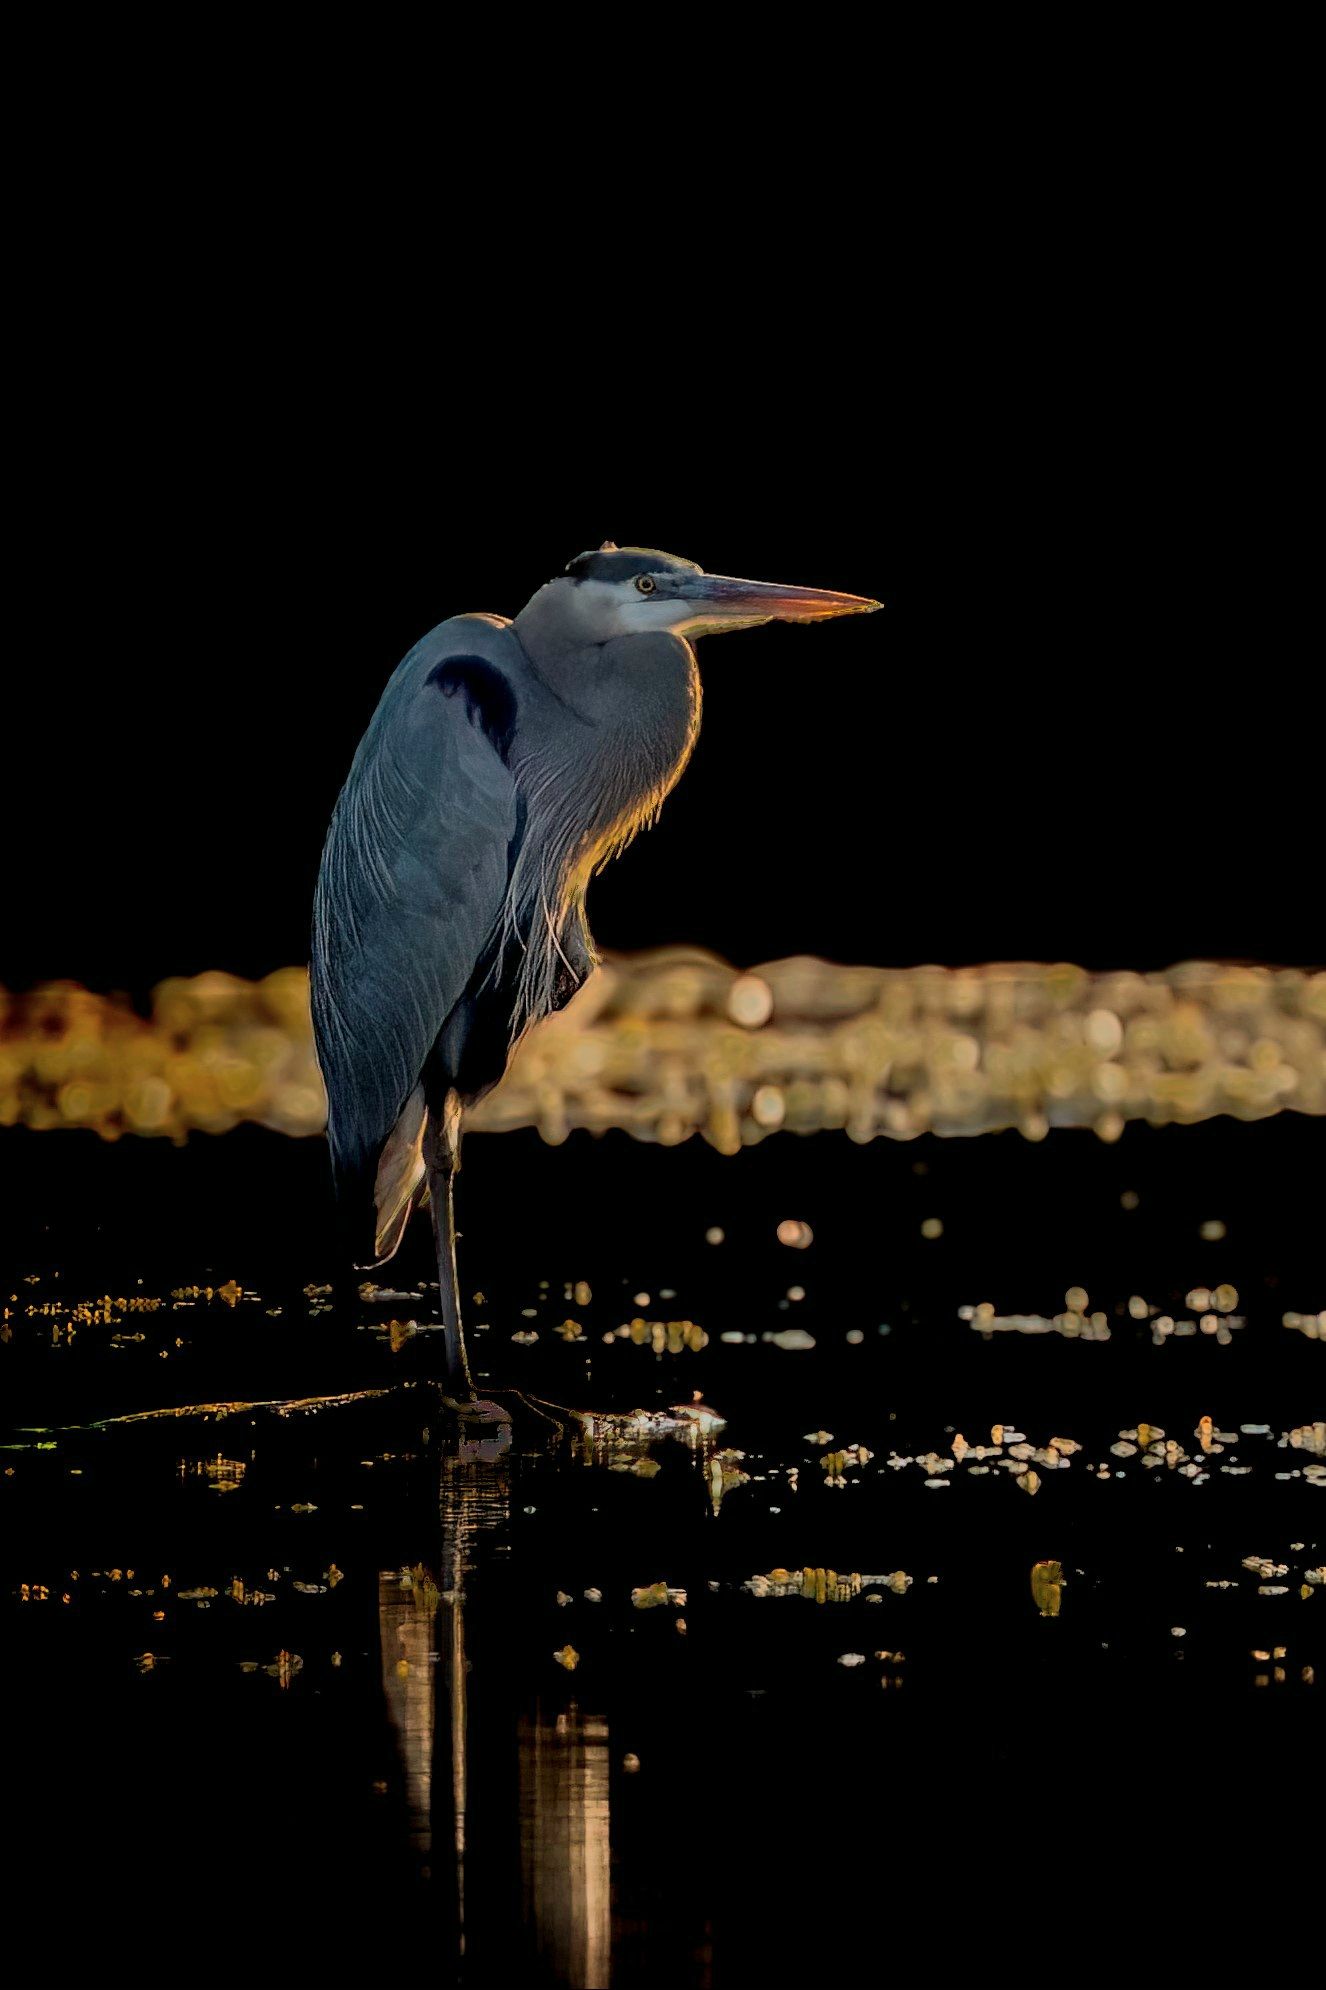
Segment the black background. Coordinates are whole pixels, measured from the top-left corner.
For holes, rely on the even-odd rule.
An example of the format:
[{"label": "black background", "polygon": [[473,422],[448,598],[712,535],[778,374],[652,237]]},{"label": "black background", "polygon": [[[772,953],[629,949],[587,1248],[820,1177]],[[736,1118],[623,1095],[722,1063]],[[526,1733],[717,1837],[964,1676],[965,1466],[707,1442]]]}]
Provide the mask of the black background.
[{"label": "black background", "polygon": [[219,966],[252,975],[305,957],[308,902],[327,816],[359,734],[395,661],[437,619],[470,608],[511,613],[572,555],[606,536],[675,550],[714,570],[845,588],[884,598],[885,615],[822,629],[767,628],[700,646],[707,707],[699,750],[660,827],[594,888],[590,913],[603,946],[701,942],[742,963],[802,950],[882,964],[1029,957],[1148,967],[1195,955],[1312,962],[1318,939],[1321,583],[1320,146],[1314,23],[1082,15],[1071,30],[957,14],[862,32],[857,42],[723,51],[623,37],[603,88],[564,50],[494,97],[458,59],[420,74],[386,65],[410,102],[367,94],[397,131],[383,152],[337,96],[257,65],[224,105],[176,104],[117,121],[49,200],[50,147],[26,181],[10,403],[13,583],[5,780],[7,904],[0,981],[69,976],[142,994],[161,975]]}]

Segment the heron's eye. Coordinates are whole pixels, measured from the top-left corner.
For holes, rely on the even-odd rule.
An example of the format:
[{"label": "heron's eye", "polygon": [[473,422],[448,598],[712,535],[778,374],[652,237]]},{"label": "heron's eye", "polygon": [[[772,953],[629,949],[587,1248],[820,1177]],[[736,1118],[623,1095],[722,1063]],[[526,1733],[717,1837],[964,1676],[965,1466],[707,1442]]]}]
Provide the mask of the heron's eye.
[{"label": "heron's eye", "polygon": [[649,595],[656,591],[656,581],[646,573],[636,577],[635,584],[638,591],[645,595]]}]

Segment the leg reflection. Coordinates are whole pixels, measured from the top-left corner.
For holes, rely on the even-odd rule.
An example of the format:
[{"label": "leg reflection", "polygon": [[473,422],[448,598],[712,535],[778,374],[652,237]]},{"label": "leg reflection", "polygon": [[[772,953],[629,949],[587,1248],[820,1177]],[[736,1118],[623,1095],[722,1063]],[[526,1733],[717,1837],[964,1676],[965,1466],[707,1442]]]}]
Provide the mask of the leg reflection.
[{"label": "leg reflection", "polygon": [[435,1579],[420,1566],[412,1570],[380,1571],[378,1599],[382,1677],[389,1719],[395,1732],[403,1774],[410,1840],[423,1865],[429,1864],[432,1848],[432,1779],[435,1720],[434,1690],[440,1598]]},{"label": "leg reflection", "polygon": [[601,1990],[610,1982],[611,1916],[609,1766],[607,1721],[573,1707],[555,1713],[539,1708],[532,1717],[522,1716],[519,1725],[521,1863],[526,1923],[541,1960],[554,1980],[580,1990]]},{"label": "leg reflection", "polygon": [[467,1614],[477,1603],[483,1544],[502,1538],[510,1512],[510,1479],[505,1457],[509,1437],[503,1432],[450,1452],[442,1462],[440,1490],[441,1543],[436,1570],[424,1565],[379,1573],[380,1648],[385,1699],[403,1773],[408,1830],[423,1875],[431,1879],[439,1943],[446,1943],[445,1923],[451,1922],[453,1954],[466,1955],[466,1858],[470,1800],[472,1726]]}]

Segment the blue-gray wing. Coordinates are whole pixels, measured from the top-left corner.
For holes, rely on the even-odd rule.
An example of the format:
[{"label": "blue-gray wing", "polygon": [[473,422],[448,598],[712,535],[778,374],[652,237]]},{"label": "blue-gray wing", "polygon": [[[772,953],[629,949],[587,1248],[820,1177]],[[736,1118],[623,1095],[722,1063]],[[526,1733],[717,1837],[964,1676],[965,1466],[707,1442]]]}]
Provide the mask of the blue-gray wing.
[{"label": "blue-gray wing", "polygon": [[358,1263],[390,1254],[409,1209],[408,1198],[387,1244],[373,1192],[384,1148],[402,1121],[396,1141],[418,1146],[422,1073],[434,1044],[480,963],[501,915],[520,818],[515,784],[504,757],[515,718],[515,697],[502,646],[514,642],[495,621],[465,616],[443,624],[422,641],[394,673],[359,748],[330,824],[315,895],[311,966],[311,994],[316,1048],[328,1095],[328,1132],[337,1191],[355,1234],[349,1241]]}]

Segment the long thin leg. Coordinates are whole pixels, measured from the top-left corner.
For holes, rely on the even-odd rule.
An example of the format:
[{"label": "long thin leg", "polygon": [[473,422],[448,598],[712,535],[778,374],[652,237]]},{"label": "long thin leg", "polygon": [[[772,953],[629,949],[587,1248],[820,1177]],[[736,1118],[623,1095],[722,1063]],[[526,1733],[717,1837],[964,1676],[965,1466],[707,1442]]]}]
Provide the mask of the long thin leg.
[{"label": "long thin leg", "polygon": [[461,1316],[454,1218],[454,1169],[430,1167],[428,1171],[430,1202],[437,1259],[447,1379],[452,1388],[463,1388],[472,1398],[475,1394],[469,1371]]},{"label": "long thin leg", "polygon": [[[468,1360],[461,1310],[454,1213],[454,1181],[460,1167],[462,1108],[457,1092],[448,1089],[440,1115],[430,1114],[423,1144],[438,1268],[440,1305],[443,1325],[448,1388],[458,1397],[469,1397],[461,1416],[475,1415],[488,1423],[510,1423],[510,1414],[493,1400],[478,1398]],[[551,1405],[541,1406],[518,1390],[501,1391],[513,1395],[544,1422],[561,1428],[571,1419]]]},{"label": "long thin leg", "polygon": [[464,1390],[472,1401],[476,1395],[468,1361],[463,1329],[457,1259],[454,1205],[454,1179],[460,1164],[460,1103],[454,1091],[447,1092],[439,1126],[431,1121],[424,1145],[431,1212],[438,1267],[440,1304],[443,1325],[447,1380],[454,1390]]}]

